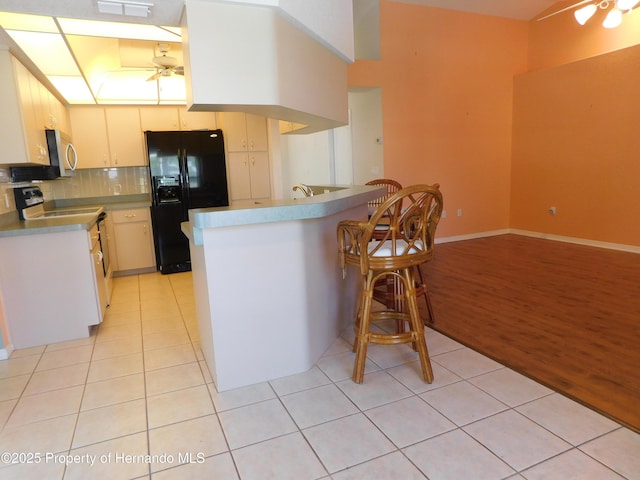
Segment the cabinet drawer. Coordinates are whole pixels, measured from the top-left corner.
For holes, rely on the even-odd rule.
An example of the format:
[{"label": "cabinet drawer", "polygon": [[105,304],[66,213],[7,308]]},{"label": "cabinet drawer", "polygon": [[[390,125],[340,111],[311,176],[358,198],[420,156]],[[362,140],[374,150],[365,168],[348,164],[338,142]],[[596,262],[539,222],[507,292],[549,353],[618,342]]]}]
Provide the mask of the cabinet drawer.
[{"label": "cabinet drawer", "polygon": [[112,219],[113,223],[124,223],[146,221],[150,220],[149,208],[137,208],[139,209],[119,210],[115,210],[110,212]]}]

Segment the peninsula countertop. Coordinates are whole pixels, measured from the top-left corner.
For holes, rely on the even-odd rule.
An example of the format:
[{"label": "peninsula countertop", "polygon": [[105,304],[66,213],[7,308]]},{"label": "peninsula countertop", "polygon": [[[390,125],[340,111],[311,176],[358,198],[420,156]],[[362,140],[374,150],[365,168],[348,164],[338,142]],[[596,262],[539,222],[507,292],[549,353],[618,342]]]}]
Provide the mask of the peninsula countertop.
[{"label": "peninsula countertop", "polygon": [[334,185],[322,186],[311,186],[315,192],[327,192],[318,193],[313,196],[294,199],[246,201],[233,202],[230,206],[189,210],[189,222],[182,223],[182,231],[193,240],[196,245],[201,244],[202,240],[200,232],[204,229],[300,220],[325,217],[360,205],[383,195],[386,191],[383,187],[360,185],[346,186]]}]

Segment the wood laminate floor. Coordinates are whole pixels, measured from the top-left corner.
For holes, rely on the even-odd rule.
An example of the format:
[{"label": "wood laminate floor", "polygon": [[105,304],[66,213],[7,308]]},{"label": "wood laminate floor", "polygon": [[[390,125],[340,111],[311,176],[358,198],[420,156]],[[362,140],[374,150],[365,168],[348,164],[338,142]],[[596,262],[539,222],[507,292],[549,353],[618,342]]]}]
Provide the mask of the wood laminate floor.
[{"label": "wood laminate floor", "polygon": [[636,431],[640,431],[640,256],[636,254],[515,235],[498,236],[436,245],[435,259],[423,267],[436,317],[434,329],[604,414]]}]

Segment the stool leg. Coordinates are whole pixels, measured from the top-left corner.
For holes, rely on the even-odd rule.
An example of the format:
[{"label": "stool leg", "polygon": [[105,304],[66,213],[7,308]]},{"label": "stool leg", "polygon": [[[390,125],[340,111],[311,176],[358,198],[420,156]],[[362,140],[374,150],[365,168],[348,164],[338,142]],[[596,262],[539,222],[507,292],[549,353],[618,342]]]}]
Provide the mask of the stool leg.
[{"label": "stool leg", "polygon": [[435,317],[432,306],[431,302],[428,288],[424,279],[420,264],[415,267],[417,269],[420,281],[420,285],[422,286],[424,296],[429,317],[429,321],[432,323],[435,323]]},{"label": "stool leg", "polygon": [[359,295],[358,302],[358,306],[355,318],[354,325],[354,331],[355,335],[354,340],[352,347],[352,352],[356,352],[357,348],[357,342],[361,324],[362,324],[362,313],[364,309],[365,295],[365,291],[364,286]]},{"label": "stool leg", "polygon": [[415,279],[412,268],[403,269],[403,275],[407,289],[405,298],[407,303],[410,319],[410,327],[415,340],[414,345],[418,353],[424,381],[431,384],[433,380],[433,373],[430,361],[424,333],[424,326],[420,318],[416,297]]},{"label": "stool leg", "polygon": [[355,383],[362,383],[365,369],[367,348],[369,340],[369,334],[371,310],[374,284],[373,283],[373,274],[370,270],[364,281],[360,311],[358,328],[354,344],[356,356],[355,357],[352,379]]},{"label": "stool leg", "polygon": [[[403,283],[400,278],[395,275],[391,275],[392,280],[393,284],[393,288],[394,310],[398,312],[402,312],[406,308],[403,297],[404,295],[404,290]],[[405,333],[405,324],[403,320],[399,319],[397,320],[396,331],[398,333]]]}]

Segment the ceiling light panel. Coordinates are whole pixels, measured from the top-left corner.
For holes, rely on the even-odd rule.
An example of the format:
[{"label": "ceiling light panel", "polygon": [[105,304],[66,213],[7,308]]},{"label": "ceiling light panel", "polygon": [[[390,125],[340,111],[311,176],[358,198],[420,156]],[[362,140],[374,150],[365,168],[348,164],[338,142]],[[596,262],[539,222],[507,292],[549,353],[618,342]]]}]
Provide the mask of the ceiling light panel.
[{"label": "ceiling light panel", "polygon": [[158,41],[181,42],[181,36],[167,29],[150,25],[135,24],[118,22],[106,22],[64,18],[57,18],[63,32],[67,34],[90,36],[107,37]]},{"label": "ceiling light panel", "polygon": [[26,14],[21,14],[6,12],[0,12],[0,25],[5,29],[28,31],[41,32],[58,33],[58,29],[53,18],[52,17]]},{"label": "ceiling light panel", "polygon": [[185,77],[176,75],[177,76],[162,77],[157,80],[159,84],[159,104],[184,104],[186,96],[186,88],[184,78]]},{"label": "ceiling light panel", "polygon": [[45,75],[79,76],[80,72],[61,35],[57,33],[32,32],[7,30],[7,32],[25,53],[38,67]]},{"label": "ceiling light panel", "polygon": [[147,71],[142,71],[138,70],[130,71],[126,71],[110,72],[104,76],[104,81],[97,91],[96,96],[98,103],[103,104],[124,104],[145,103],[152,104],[157,103],[158,99],[157,82],[146,82],[146,80],[151,72]]},{"label": "ceiling light panel", "polygon": [[92,94],[82,76],[48,76],[48,78],[61,95],[71,104],[94,104],[95,102]]}]

